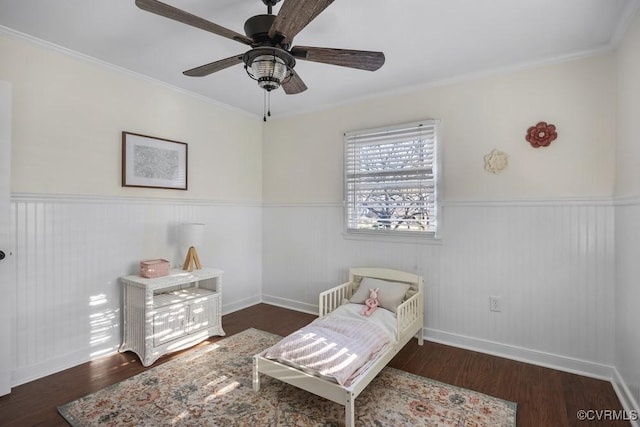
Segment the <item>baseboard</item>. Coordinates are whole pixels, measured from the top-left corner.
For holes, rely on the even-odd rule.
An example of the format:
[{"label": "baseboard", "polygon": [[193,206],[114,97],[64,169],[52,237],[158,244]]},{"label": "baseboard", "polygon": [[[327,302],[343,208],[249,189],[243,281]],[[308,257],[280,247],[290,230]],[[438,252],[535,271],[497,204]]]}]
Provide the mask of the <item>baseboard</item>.
[{"label": "baseboard", "polygon": [[[11,374],[11,388],[16,387],[21,385],[62,371],[97,359],[105,356],[109,356],[118,353],[117,347],[111,351],[102,352],[98,355],[92,354],[93,349],[86,348],[81,350],[75,351],[38,364],[16,369]],[[247,298],[228,304],[223,304],[223,314],[228,314],[257,304],[261,302],[260,296]]]},{"label": "baseboard", "polygon": [[627,415],[632,416],[633,420],[630,420],[632,427],[640,427],[640,402],[636,402],[631,391],[617,369],[614,366],[613,371],[613,377],[611,381],[613,388],[621,403]]},{"label": "baseboard", "polygon": [[236,301],[232,303],[223,304],[222,314],[225,315],[247,308],[262,302],[259,296],[254,296]]},{"label": "baseboard", "polygon": [[112,355],[118,353],[117,348],[100,353],[100,355],[91,355],[92,349],[87,348],[76,351],[36,364],[16,369],[11,374],[11,388],[15,387],[65,370],[97,359],[103,357]]},{"label": "baseboard", "polygon": [[[423,336],[426,340],[478,352],[527,363],[612,382],[614,377],[614,368],[610,366],[568,357],[480,339],[423,327]],[[316,305],[308,304],[284,298],[267,295],[262,295],[262,302],[273,305],[294,310],[317,315],[318,309]]]},{"label": "baseboard", "polygon": [[314,315],[318,315],[318,306],[316,305],[304,303],[298,301],[262,294],[262,302],[272,305],[294,310]]},{"label": "baseboard", "polygon": [[465,336],[428,328],[423,328],[424,339],[443,344],[523,362],[585,376],[608,381],[612,381],[614,368],[610,366],[583,360],[501,343]]}]

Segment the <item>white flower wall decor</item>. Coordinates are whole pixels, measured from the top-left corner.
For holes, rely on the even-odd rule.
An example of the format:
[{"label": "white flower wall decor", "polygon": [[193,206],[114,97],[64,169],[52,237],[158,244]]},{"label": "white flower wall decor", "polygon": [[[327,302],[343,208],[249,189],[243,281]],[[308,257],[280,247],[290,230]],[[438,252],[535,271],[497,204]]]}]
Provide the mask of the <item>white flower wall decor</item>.
[{"label": "white flower wall decor", "polygon": [[484,156],[484,166],[485,170],[494,174],[497,174],[504,170],[508,165],[508,155],[500,150],[493,149],[490,153]]}]

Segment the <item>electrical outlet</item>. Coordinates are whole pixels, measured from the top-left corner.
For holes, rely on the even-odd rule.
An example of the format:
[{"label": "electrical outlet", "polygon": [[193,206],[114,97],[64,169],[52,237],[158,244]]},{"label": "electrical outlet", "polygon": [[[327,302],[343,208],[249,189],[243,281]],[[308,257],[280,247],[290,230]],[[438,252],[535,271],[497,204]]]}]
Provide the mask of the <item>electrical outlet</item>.
[{"label": "electrical outlet", "polygon": [[490,296],[490,311],[497,312],[501,312],[502,310],[502,304],[501,297],[497,296]]}]

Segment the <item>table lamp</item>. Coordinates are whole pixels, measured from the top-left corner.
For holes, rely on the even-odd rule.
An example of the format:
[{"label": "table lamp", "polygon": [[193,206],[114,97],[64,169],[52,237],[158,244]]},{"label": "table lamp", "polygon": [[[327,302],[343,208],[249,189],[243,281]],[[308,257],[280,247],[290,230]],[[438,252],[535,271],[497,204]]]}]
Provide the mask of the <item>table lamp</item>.
[{"label": "table lamp", "polygon": [[184,270],[193,271],[194,265],[196,269],[202,269],[202,267],[195,246],[201,246],[203,241],[204,233],[204,224],[200,223],[185,223],[181,225],[180,243],[182,247],[188,247],[187,254],[182,269]]}]

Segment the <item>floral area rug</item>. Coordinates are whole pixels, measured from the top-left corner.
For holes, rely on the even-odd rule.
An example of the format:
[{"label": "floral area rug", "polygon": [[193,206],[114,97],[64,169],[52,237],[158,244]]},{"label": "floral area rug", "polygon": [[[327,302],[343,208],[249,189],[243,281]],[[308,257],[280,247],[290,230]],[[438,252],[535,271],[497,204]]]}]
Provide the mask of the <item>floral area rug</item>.
[{"label": "floral area rug", "polygon": [[[261,374],[261,390],[257,393],[252,390],[252,356],[277,342],[281,337],[254,329],[250,329],[182,355],[177,358],[99,391],[59,407],[60,414],[73,426],[242,426],[261,427],[290,426],[344,426],[344,407]],[[411,426],[515,426],[516,404],[479,393],[449,385],[387,367],[370,384],[356,400],[356,426]]]}]

